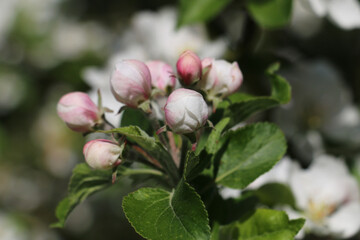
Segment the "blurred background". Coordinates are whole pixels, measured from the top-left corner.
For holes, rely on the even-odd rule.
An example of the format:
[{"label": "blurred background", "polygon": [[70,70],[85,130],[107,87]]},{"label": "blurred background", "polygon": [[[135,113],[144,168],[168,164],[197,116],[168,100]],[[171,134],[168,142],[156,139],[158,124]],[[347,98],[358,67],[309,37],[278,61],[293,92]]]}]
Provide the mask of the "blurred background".
[{"label": "blurred background", "polygon": [[[95,91],[101,88],[105,106],[117,110],[117,106],[108,86],[109,70],[116,60],[124,58],[165,60],[174,66],[179,55],[186,49],[194,51],[201,57],[223,58],[229,61],[237,61],[244,75],[244,82],[240,91],[257,95],[268,95],[270,86],[264,75],[265,69],[276,60],[281,63],[281,74],[292,84],[293,100],[286,106],[257,115],[249,121],[266,120],[276,122],[286,134],[289,146],[287,154],[306,168],[318,154],[325,153],[342,158],[352,175],[360,180],[360,2],[356,0],[294,0],[288,7],[289,11],[284,19],[273,22],[261,17],[269,13],[243,1],[228,1],[211,17],[176,28],[180,12],[184,11],[184,1],[146,0],[118,1],[84,0],[0,0],[0,240],[58,240],[141,239],[127,222],[121,208],[121,197],[136,188],[128,179],[91,197],[76,208],[70,216],[64,229],[53,229],[48,226],[56,220],[54,212],[57,204],[67,193],[67,186],[72,170],[77,163],[83,162],[82,148],[85,141],[82,136],[69,130],[56,114],[56,105],[61,96],[71,91],[86,91],[96,100]],[[334,239],[309,235],[307,239]],[[119,116],[108,119],[116,125],[119,121]],[[282,18],[275,10],[273,19]]]}]

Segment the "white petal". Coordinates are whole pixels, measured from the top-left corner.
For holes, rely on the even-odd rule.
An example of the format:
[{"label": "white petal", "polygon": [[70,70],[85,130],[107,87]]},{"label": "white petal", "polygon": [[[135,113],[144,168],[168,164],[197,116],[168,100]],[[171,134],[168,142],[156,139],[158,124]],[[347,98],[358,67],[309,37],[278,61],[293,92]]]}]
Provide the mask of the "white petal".
[{"label": "white petal", "polygon": [[320,17],[324,17],[325,16],[327,12],[327,8],[328,0],[301,0],[301,3],[303,3],[303,6],[313,12],[318,16]]},{"label": "white petal", "polygon": [[321,26],[322,22],[322,18],[319,18],[313,11],[309,11],[309,8],[305,6],[302,3],[302,1],[294,1],[293,4],[292,12],[291,25],[291,30],[295,32],[298,35],[305,38],[310,37],[318,31]]},{"label": "white petal", "polygon": [[265,184],[273,182],[276,182],[285,184],[289,184],[290,178],[290,174],[291,176],[292,172],[296,171],[301,168],[300,167],[297,163],[293,161],[288,157],[287,156],[282,159],[268,172],[262,175],[253,182],[248,186],[248,189],[255,189],[260,187]]},{"label": "white petal", "polygon": [[329,13],[328,13],[331,20],[340,27],[344,29],[348,30],[356,28],[360,28],[360,5],[358,1],[356,0],[332,0],[330,1],[329,2],[329,10],[328,8]]},{"label": "white petal", "polygon": [[241,190],[228,188],[229,187],[225,187],[219,190],[221,191],[219,191],[220,195],[224,198],[222,199],[236,198],[240,196],[241,194]]},{"label": "white petal", "polygon": [[360,203],[358,202],[353,202],[347,204],[343,206],[337,211],[333,214],[327,219],[327,223],[330,230],[339,237],[344,238],[348,238],[352,236],[357,233],[360,229]]},{"label": "white petal", "polygon": [[353,177],[349,174],[344,161],[326,155],[324,155],[316,158],[311,166],[306,170],[294,172],[290,184],[296,199],[299,207],[305,210],[310,200],[316,204],[338,205],[347,200],[359,198],[359,191],[356,186],[357,185]]}]

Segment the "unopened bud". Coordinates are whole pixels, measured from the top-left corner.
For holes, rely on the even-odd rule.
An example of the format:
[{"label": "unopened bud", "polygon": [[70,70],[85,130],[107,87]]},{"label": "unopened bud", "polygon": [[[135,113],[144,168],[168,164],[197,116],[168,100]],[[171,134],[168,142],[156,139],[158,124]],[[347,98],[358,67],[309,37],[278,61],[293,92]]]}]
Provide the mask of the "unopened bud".
[{"label": "unopened bud", "polygon": [[100,121],[100,113],[98,108],[88,95],[82,92],[72,92],[63,96],[59,101],[57,105],[57,110],[58,114],[62,120],[66,123],[68,127],[74,131],[81,132],[85,133],[91,131],[94,125]]},{"label": "unopened bud", "polygon": [[150,61],[146,63],[150,71],[151,75],[151,82],[153,87],[160,89],[164,91],[166,91],[169,87],[173,89],[174,88],[176,84],[176,80],[172,67],[164,62],[160,61]]},{"label": "unopened bud", "polygon": [[175,133],[185,134],[183,133],[190,133],[195,131],[202,127],[206,122],[208,118],[208,107],[201,94],[193,90],[181,88],[182,89],[178,89],[171,93],[167,100],[165,107],[164,106],[166,123]]},{"label": "unopened bud", "polygon": [[203,75],[201,79],[198,84],[198,87],[208,93],[209,98],[215,97],[219,97],[223,98],[235,92],[241,85],[243,80],[243,75],[237,63],[238,62],[230,63],[224,60],[217,60],[209,58],[202,59]]},{"label": "unopened bud", "polygon": [[116,99],[120,102],[125,104],[130,107],[136,108],[140,104],[149,98],[151,93],[151,77],[150,72],[148,68],[143,62],[136,60],[122,60],[116,64],[111,76],[110,80],[111,90]]},{"label": "unopened bud", "polygon": [[188,86],[193,84],[200,80],[200,79],[202,75],[202,66],[200,58],[194,53],[193,52],[188,50],[182,53],[179,58],[176,65],[178,74],[181,82],[183,85]]},{"label": "unopened bud", "polygon": [[123,150],[123,148],[116,143],[109,140],[103,139],[97,139],[87,142],[83,148],[83,152],[85,159],[89,166],[95,169],[110,169],[120,164],[121,162],[120,156]]}]

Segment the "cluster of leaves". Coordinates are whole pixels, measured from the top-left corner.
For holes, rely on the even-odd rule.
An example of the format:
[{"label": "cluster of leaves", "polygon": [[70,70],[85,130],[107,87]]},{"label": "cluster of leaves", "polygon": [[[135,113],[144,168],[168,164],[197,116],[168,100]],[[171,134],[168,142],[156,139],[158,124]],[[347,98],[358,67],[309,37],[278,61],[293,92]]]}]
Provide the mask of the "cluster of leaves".
[{"label": "cluster of leaves", "polygon": [[[288,188],[279,184],[269,184],[257,190],[245,192],[237,199],[223,199],[219,193],[221,186],[237,189],[244,189],[259,176],[271,169],[286,152],[286,141],[283,134],[276,125],[269,123],[255,123],[236,129],[235,125],[257,112],[286,103],[290,100],[290,87],[285,79],[275,73],[280,65],[274,64],[266,72],[272,84],[271,96],[259,97],[236,93],[222,102],[211,120],[216,124],[214,128],[204,129],[196,151],[192,151],[190,142],[183,136],[180,169],[176,166],[170,154],[156,137],[151,137],[145,130],[151,133],[145,119],[137,121],[138,125],[129,125],[131,118],[142,117],[131,110],[125,111],[121,127],[106,132],[124,135],[135,146],[140,148],[152,159],[156,159],[162,167],[157,169],[131,169],[131,164],[121,166],[116,173],[118,177],[141,173],[158,177],[160,183],[165,183],[162,188],[141,188],[123,198],[123,209],[128,220],[140,235],[148,239],[177,239],[181,240],[220,239],[292,239],[305,223],[303,219],[289,220],[284,212],[268,209],[257,209],[258,203],[271,207],[276,203],[294,204],[294,200]],[[69,195],[58,206],[56,212],[59,221],[52,226],[62,228],[71,210],[93,193],[111,186],[112,171],[91,170],[86,164],[80,164],[74,169],[69,188]]]},{"label": "cluster of leaves", "polygon": [[[249,13],[256,23],[263,28],[267,29],[271,29],[280,28],[286,25],[290,20],[292,8],[292,0],[245,0],[245,5]],[[231,0],[179,0],[179,6],[180,12],[178,21],[178,25],[180,26],[198,22],[204,22],[214,17],[222,10],[231,3]]]}]

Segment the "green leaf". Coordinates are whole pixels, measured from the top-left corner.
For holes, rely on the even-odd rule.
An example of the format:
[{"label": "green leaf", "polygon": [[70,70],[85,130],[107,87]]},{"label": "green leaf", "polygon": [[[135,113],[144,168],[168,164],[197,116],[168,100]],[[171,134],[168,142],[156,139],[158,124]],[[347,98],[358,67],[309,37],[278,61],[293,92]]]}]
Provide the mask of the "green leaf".
[{"label": "green leaf", "polygon": [[99,131],[106,133],[118,133],[126,136],[130,140],[136,143],[145,150],[161,164],[166,172],[172,177],[174,178],[174,184],[179,178],[178,170],[171,156],[167,150],[163,146],[163,145],[154,138],[149,136],[149,135],[137,126],[129,126],[127,127],[118,128],[107,131]]},{"label": "green leaf", "polygon": [[189,182],[199,175],[204,169],[205,168],[210,165],[211,161],[211,160],[205,152],[202,152],[199,156],[197,155],[192,151],[188,151],[187,154],[186,159],[183,176]]},{"label": "green leaf", "polygon": [[58,218],[58,222],[51,225],[51,227],[64,227],[65,222],[68,216],[75,207],[82,202],[91,195],[112,185],[111,182],[111,177],[112,173],[111,170],[107,171],[101,170],[92,170],[87,164],[83,163],[77,165],[74,169],[69,185],[68,192],[68,196],[60,202],[56,209],[55,213],[57,218]]},{"label": "green leaf", "polygon": [[286,150],[286,141],[283,134],[276,125],[269,123],[255,123],[247,126],[229,134],[227,147],[221,158],[216,182],[229,187],[239,189],[244,188],[262,174],[270,170],[281,158],[284,154]]},{"label": "green leaf", "polygon": [[213,237],[213,239],[219,239],[223,240],[226,239],[249,240],[287,240],[294,239],[299,230],[304,226],[305,220],[301,219],[289,220],[289,219],[285,212],[268,209],[257,209],[255,213],[248,217],[241,219],[235,223],[225,226],[220,226],[215,233],[218,233],[218,238]]},{"label": "green leaf", "polygon": [[205,240],[210,238],[210,228],[208,224],[208,219],[205,207],[199,196],[190,185],[181,180],[176,189],[170,192],[157,188],[142,188],[130,194],[123,199],[123,208],[126,216],[131,224],[138,233],[145,238],[155,240],[162,240],[166,239],[179,240]]},{"label": "green leaf", "polygon": [[149,134],[151,134],[153,131],[151,124],[148,119],[145,115],[144,112],[138,109],[128,108],[126,108],[123,112],[120,125],[122,126],[120,127],[133,126],[138,126]]},{"label": "green leaf", "polygon": [[214,154],[220,149],[221,145],[219,144],[219,140],[221,136],[222,131],[223,131],[229,122],[230,120],[230,118],[224,118],[218,123],[217,124],[210,134],[210,135],[207,141],[206,148],[207,152],[211,154]]},{"label": "green leaf", "polygon": [[229,4],[232,0],[180,0],[178,23],[178,27],[192,23],[201,22],[207,21],[216,15]]},{"label": "green leaf", "polygon": [[292,208],[296,208],[295,199],[291,190],[288,186],[283,184],[277,183],[270,183],[260,187],[259,189],[255,191],[256,196],[259,198],[262,203],[267,205],[271,207],[273,207],[276,205],[288,205],[294,207]]},{"label": "green leaf", "polygon": [[231,123],[228,124],[228,127],[236,124],[244,120],[249,117],[253,114],[257,112],[261,111],[284,104],[288,103],[291,99],[291,88],[287,81],[282,77],[274,73],[279,69],[280,63],[276,63],[267,68],[266,74],[269,78],[271,82],[271,96],[263,96],[259,97],[253,96],[246,94],[240,93],[236,93],[228,97],[228,101],[222,101],[218,107],[220,109],[224,109],[224,117],[231,117]]},{"label": "green leaf", "polygon": [[249,12],[256,22],[262,27],[266,29],[274,29],[283,27],[289,23],[291,16],[292,4],[292,0],[247,0],[246,4]]},{"label": "green leaf", "polygon": [[246,192],[242,193],[240,197],[236,198],[223,199],[220,194],[216,194],[213,198],[211,204],[208,208],[208,212],[211,219],[223,225],[228,224],[237,220],[243,216],[247,215],[254,212],[256,206],[259,202],[257,196],[252,192]]},{"label": "green leaf", "polygon": [[276,100],[281,104],[285,104],[289,102],[291,99],[291,87],[285,78],[275,73],[280,69],[280,63],[274,63],[267,68],[266,74],[270,79],[272,87],[271,90],[271,97]]}]

